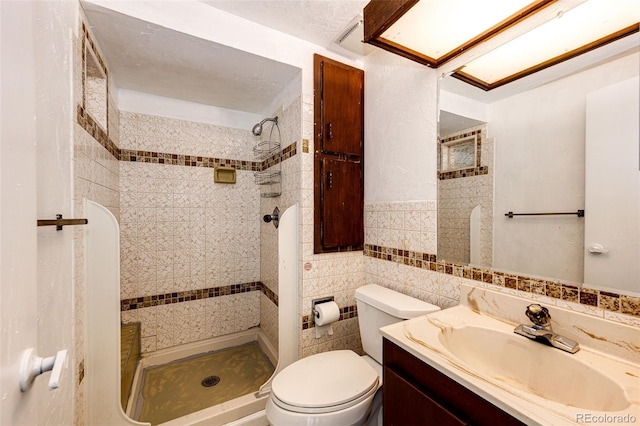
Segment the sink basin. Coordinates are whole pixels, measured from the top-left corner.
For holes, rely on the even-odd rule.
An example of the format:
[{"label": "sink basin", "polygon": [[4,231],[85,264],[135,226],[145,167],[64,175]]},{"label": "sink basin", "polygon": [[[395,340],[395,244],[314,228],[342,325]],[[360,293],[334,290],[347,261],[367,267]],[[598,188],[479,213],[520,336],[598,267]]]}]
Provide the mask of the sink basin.
[{"label": "sink basin", "polygon": [[491,379],[496,382],[517,388],[555,402],[582,409],[606,412],[625,410],[630,404],[627,399],[624,388],[601,372],[588,362],[583,361],[576,356],[525,338],[505,329],[500,330],[470,325],[459,327],[441,327],[437,338],[443,347],[473,372]]}]

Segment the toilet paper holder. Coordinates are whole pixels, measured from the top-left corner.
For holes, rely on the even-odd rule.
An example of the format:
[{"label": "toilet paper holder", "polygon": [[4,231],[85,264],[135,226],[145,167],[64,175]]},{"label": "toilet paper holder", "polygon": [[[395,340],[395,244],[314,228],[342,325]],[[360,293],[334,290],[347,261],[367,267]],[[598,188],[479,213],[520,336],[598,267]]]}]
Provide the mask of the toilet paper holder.
[{"label": "toilet paper holder", "polygon": [[319,315],[315,307],[319,304],[328,302],[333,301],[334,301],[334,296],[330,296],[328,297],[320,298],[312,300],[312,323],[315,327],[315,322]]}]

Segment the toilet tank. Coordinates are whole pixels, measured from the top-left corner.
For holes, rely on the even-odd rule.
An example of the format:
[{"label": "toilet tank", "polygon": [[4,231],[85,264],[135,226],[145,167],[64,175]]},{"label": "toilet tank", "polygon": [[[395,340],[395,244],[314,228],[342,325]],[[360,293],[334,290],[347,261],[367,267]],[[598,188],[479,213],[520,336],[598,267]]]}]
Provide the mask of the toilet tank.
[{"label": "toilet tank", "polygon": [[358,320],[363,349],[370,356],[375,359],[378,363],[382,364],[382,337],[379,332],[380,328],[391,324],[440,310],[439,307],[381,286],[373,284],[360,287],[356,290],[355,295],[358,313]]}]

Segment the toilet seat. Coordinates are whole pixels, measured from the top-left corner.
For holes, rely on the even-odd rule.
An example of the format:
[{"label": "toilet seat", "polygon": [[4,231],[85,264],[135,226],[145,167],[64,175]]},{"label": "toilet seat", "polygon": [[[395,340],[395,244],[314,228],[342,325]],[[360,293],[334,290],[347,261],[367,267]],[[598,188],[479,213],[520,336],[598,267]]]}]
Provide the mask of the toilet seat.
[{"label": "toilet seat", "polygon": [[349,350],[336,350],[313,355],[299,360],[288,366],[275,377],[272,386],[272,399],[275,404],[286,410],[301,413],[308,413],[312,414],[333,412],[349,408],[374,395],[379,386],[379,377],[377,373],[370,365],[354,352]]}]

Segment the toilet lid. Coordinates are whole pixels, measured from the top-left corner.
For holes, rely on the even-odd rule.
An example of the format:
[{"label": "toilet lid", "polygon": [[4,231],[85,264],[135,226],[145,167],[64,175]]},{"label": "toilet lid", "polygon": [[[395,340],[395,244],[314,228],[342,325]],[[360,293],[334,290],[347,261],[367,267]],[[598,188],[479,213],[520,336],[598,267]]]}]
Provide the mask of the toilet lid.
[{"label": "toilet lid", "polygon": [[349,350],[336,350],[313,355],[297,361],[283,369],[273,380],[272,391],[278,400],[290,406],[315,409],[343,405],[377,389],[378,381],[378,374],[370,365],[354,352]]}]

